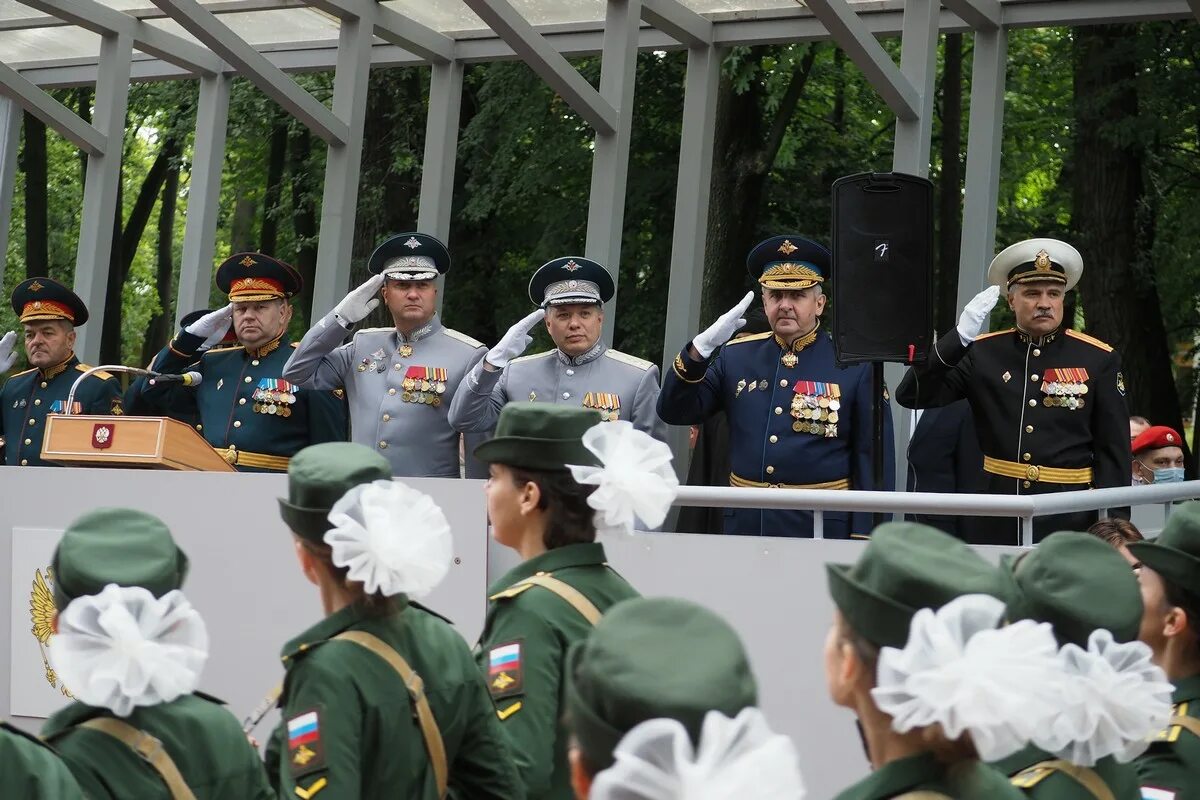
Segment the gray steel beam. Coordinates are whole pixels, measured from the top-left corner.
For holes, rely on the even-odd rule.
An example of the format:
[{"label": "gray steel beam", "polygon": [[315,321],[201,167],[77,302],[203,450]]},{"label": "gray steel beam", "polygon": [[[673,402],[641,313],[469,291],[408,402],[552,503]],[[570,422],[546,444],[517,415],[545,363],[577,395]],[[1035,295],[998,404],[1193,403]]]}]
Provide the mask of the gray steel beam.
[{"label": "gray steel beam", "polygon": [[[445,243],[449,243],[450,227],[462,100],[462,89],[464,66],[461,62],[452,61],[447,63],[433,65],[431,72],[417,227],[419,231],[435,236]],[[440,314],[444,301],[444,276],[438,276],[437,310]]]},{"label": "gray steel beam", "polygon": [[[641,0],[607,0],[600,94],[616,111],[616,128],[608,134],[597,129],[594,144],[585,255],[608,267],[616,284],[619,274],[634,101],[638,27],[640,20]],[[603,334],[606,342],[612,344],[617,308],[616,295],[607,306]]]},{"label": "gray steel beam", "polygon": [[19,105],[11,99],[0,97],[0,285],[3,285],[6,262],[7,245],[9,236],[18,152],[23,111]]},{"label": "gray steel beam", "polygon": [[1188,5],[1191,10],[1193,15],[1200,21],[1200,0],[1188,0]]},{"label": "gray steel beam", "polygon": [[962,307],[986,285],[986,270],[995,250],[995,234],[1003,136],[1007,55],[1007,31],[1002,29],[975,32],[974,43],[963,218],[958,284],[958,307]]},{"label": "gray steel beam", "polygon": [[344,144],[332,144],[328,146],[313,294],[313,319],[332,309],[348,288],[363,146],[363,131],[367,101],[373,30],[373,19],[363,18],[342,20],[333,97],[333,112],[350,133]]},{"label": "gray steel beam", "polygon": [[108,311],[105,307],[107,281],[111,265],[112,247],[121,173],[121,166],[133,42],[127,34],[102,35],[98,78],[94,99],[93,126],[105,138],[103,153],[88,155],[74,282],[75,290],[91,312],[91,323],[77,330],[76,351],[82,360],[98,363],[103,320]]},{"label": "gray steel beam", "polygon": [[103,154],[107,141],[99,131],[9,66],[0,63],[0,94],[14,101],[31,114],[89,154]]},{"label": "gray steel beam", "polygon": [[976,30],[992,30],[1000,26],[1003,12],[999,0],[942,0],[943,4]]},{"label": "gray steel beam", "polygon": [[602,92],[598,92],[507,0],[462,0],[465,4],[480,17],[556,92],[599,134],[609,135],[615,133],[618,123],[616,110]]},{"label": "gray steel beam", "polygon": [[340,19],[363,18],[373,20],[375,36],[403,48],[432,63],[442,63],[454,58],[455,40],[398,13],[391,8],[378,4],[377,0],[309,0],[310,5]]},{"label": "gray steel beam", "polygon": [[331,111],[270,62],[264,55],[247,43],[195,0],[153,0],[156,6],[169,15],[186,30],[229,63],[267,95],[324,141],[329,144],[345,144],[350,136],[349,129]]},{"label": "gray steel beam", "polygon": [[896,125],[893,166],[894,171],[924,176],[928,176],[938,44],[938,0],[908,0],[905,9],[901,45],[901,68],[904,78],[915,90],[918,104],[915,108],[916,116],[910,119],[898,117]]},{"label": "gray steel beam", "polygon": [[[919,118],[920,98],[917,91],[877,40],[863,21],[845,0],[807,0],[806,5],[824,25],[834,39],[861,70],[899,120],[915,120]],[[907,20],[909,5],[904,13]]]},{"label": "gray steel beam", "polygon": [[676,0],[642,0],[642,19],[659,30],[671,36],[682,44],[691,47],[711,44],[713,39],[713,23],[708,19],[686,7]]},{"label": "gray steel beam", "polygon": [[198,74],[215,74],[226,66],[216,55],[191,41],[148,24],[134,17],[91,0],[19,0],[24,4],[64,21],[99,34],[118,33],[129,36],[137,49]]},{"label": "gray steel beam", "polygon": [[213,278],[215,243],[220,207],[220,196],[232,75],[218,75],[201,78],[191,166],[189,172],[185,227],[176,304],[177,315],[208,306]]}]

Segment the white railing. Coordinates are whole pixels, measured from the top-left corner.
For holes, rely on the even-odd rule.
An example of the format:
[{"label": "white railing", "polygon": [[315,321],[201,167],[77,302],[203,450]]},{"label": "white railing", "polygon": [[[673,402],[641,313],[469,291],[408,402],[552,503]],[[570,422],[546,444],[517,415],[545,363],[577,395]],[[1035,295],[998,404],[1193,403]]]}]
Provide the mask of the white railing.
[{"label": "white railing", "polygon": [[1200,498],[1200,480],[1172,484],[1124,487],[1023,496],[979,494],[817,490],[680,486],[675,506],[811,510],[814,514],[814,538],[823,538],[824,513],[828,511],[897,514],[960,515],[1019,518],[1021,524],[1021,546],[1033,546],[1033,519],[1038,516],[1096,510],[1104,517],[1109,509],[1129,506],[1162,505],[1167,516],[1176,501]]}]

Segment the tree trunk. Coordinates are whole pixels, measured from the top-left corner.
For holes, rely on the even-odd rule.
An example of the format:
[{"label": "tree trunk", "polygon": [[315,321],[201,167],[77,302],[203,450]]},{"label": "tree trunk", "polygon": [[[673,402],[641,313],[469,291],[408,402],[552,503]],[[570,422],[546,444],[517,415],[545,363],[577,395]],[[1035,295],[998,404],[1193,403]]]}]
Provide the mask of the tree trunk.
[{"label": "tree trunk", "polygon": [[174,269],[174,239],[175,217],[179,185],[179,162],[174,158],[170,163],[163,187],[157,230],[156,287],[160,310],[150,321],[140,363],[149,364],[153,357],[168,341],[174,329],[173,318],[177,312],[172,307],[172,289]]},{"label": "tree trunk", "polygon": [[21,160],[25,181],[24,203],[25,217],[25,244],[26,278],[49,276],[50,269],[48,247],[48,180],[46,126],[39,120],[27,112],[24,115],[24,143]]},{"label": "tree trunk", "polygon": [[113,227],[112,243],[110,249],[108,275],[105,294],[104,317],[101,332],[100,355],[100,364],[110,364],[121,363],[121,354],[124,271],[121,266],[123,189],[123,174],[118,181]]},{"label": "tree trunk", "polygon": [[1076,28],[1074,44],[1075,76],[1075,156],[1078,166],[1074,174],[1073,227],[1086,268],[1080,287],[1089,332],[1113,345],[1121,355],[1131,412],[1149,417],[1154,423],[1181,429],[1181,412],[1171,368],[1172,363],[1153,268],[1149,261],[1151,228],[1139,214],[1146,194],[1143,173],[1143,146],[1116,128],[1118,122],[1126,132],[1138,113],[1137,77],[1140,67],[1136,25],[1111,25]]},{"label": "tree trunk", "polygon": [[282,112],[278,112],[272,128],[268,161],[267,183],[264,195],[264,208],[259,251],[266,254],[275,255],[277,248],[279,214],[288,138],[288,116]]},{"label": "tree trunk", "polygon": [[941,143],[941,177],[938,183],[939,206],[938,213],[938,250],[936,292],[934,299],[934,328],[939,331],[949,330],[957,318],[958,271],[961,236],[962,171],[961,166],[962,102],[962,34],[952,33],[945,36],[942,86]]},{"label": "tree trunk", "polygon": [[250,252],[255,250],[255,226],[257,219],[257,204],[254,199],[244,196],[238,196],[235,201],[230,224],[231,252]]},{"label": "tree trunk", "polygon": [[294,303],[296,316],[301,322],[303,328],[308,329],[312,303],[317,251],[317,237],[318,231],[314,197],[316,191],[308,164],[312,143],[308,130],[298,125],[289,137],[288,157],[292,196],[292,220],[297,249],[290,260],[286,258],[301,274],[303,281],[303,290]]}]

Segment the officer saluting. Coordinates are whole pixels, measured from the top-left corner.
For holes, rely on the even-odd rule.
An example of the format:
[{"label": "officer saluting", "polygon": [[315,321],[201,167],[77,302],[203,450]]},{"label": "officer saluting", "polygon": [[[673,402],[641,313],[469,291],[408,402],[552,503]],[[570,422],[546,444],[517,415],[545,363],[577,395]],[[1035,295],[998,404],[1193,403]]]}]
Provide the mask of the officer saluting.
[{"label": "officer saluting", "polygon": [[[627,420],[636,428],[663,441],[666,428],[654,409],[658,391],[658,368],[652,363],[609,348],[601,337],[604,318],[603,306],[616,293],[612,277],[601,264],[583,257],[563,257],[548,262],[535,272],[528,287],[531,301],[540,308],[515,324],[470,372],[451,405],[449,423],[461,431],[485,432],[494,429],[501,410],[507,402],[546,402],[597,410],[604,421]],[[543,318],[557,349],[518,358],[533,339],[528,333]]]},{"label": "officer saluting", "polygon": [[[909,408],[937,407],[965,397],[970,402],[984,459],[986,493],[1035,494],[1129,485],[1130,444],[1124,433],[1128,416],[1119,355],[1106,343],[1063,326],[1063,296],[1078,283],[1084,267],[1077,249],[1059,240],[1042,238],[1018,242],[997,255],[988,269],[990,286],[966,305],[956,328],[937,341],[926,362],[909,370],[897,391],[898,402]],[[1013,544],[1018,541],[1018,527],[1010,520],[992,517],[967,536],[974,543]],[[1035,518],[1034,531],[1036,541],[1054,530],[1085,530],[1096,517],[1095,511]],[[980,336],[1001,288],[1006,287],[1008,302],[1016,317],[1016,327]]]},{"label": "officer saluting", "polygon": [[[75,394],[74,408],[66,409],[66,402],[72,385],[90,366],[81,363],[74,353],[75,328],[88,321],[88,311],[82,300],[68,288],[46,277],[38,277],[21,282],[12,293],[12,306],[23,326],[26,355],[32,368],[11,377],[0,390],[0,434],[6,441],[6,464],[11,465],[58,466],[41,459],[46,414],[122,414],[122,399],[119,381],[105,372],[95,372],[82,381]],[[14,349],[16,334],[9,331],[0,341],[0,372],[7,371],[15,361]]]},{"label": "officer saluting", "polygon": [[[455,391],[465,375],[487,351],[482,343],[443,325],[435,311],[437,293],[436,278],[450,269],[451,261],[446,246],[436,238],[419,233],[401,233],[386,240],[371,255],[367,267],[374,276],[352,291],[308,332],[284,368],[284,377],[309,389],[345,389],[349,403],[353,441],[376,450],[388,460],[395,476],[459,477],[459,433],[450,426],[447,417]],[[380,294],[392,317],[395,327],[363,329],[354,334],[350,343],[341,344],[350,331],[380,303]]]},{"label": "officer saluting", "polygon": [[[773,237],[757,245],[746,260],[749,273],[761,284],[764,306],[772,331],[726,342],[745,322],[743,317],[753,298],[753,292],[682,349],[666,375],[658,404],[658,413],[668,424],[696,424],[723,408],[729,417],[732,471],[728,479],[733,486],[817,489],[873,489],[871,371],[867,365],[837,366],[831,337],[819,327],[826,300],[821,286],[829,269],[830,254],[823,246],[795,235]],[[724,532],[778,536],[812,536],[812,513],[807,511],[739,509],[727,512]],[[837,539],[870,532],[869,515],[825,514],[824,537]],[[884,403],[885,442],[890,442],[890,411]],[[892,476],[891,447],[885,448],[885,475]],[[890,477],[883,488],[893,489]]]},{"label": "officer saluting", "polygon": [[[210,444],[241,472],[286,472],[289,458],[308,444],[346,439],[346,417],[343,399],[330,392],[305,390],[283,378],[283,368],[294,346],[288,340],[287,326],[293,312],[288,299],[300,291],[303,282],[292,266],[260,253],[238,253],[225,260],[217,270],[216,283],[231,303],[185,327],[170,344],[155,357],[150,368],[171,374],[194,369],[202,374],[204,382],[195,390],[157,385],[145,391],[148,401],[159,399],[158,392],[169,392],[171,403],[194,404],[201,422],[198,428]],[[232,323],[240,344],[200,352],[205,342],[219,341]]]}]

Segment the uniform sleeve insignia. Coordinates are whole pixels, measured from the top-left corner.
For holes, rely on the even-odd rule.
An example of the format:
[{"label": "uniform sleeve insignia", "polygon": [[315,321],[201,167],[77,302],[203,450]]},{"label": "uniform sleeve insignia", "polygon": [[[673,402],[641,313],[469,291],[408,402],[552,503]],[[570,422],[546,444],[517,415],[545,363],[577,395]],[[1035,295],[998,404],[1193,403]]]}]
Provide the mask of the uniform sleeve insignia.
[{"label": "uniform sleeve insignia", "polygon": [[1126,389],[1122,371],[1118,371],[1116,378],[1116,384],[1118,392],[1124,397],[1126,394]]},{"label": "uniform sleeve insignia", "polygon": [[119,395],[113,397],[110,406],[110,415],[123,415],[123,398]]},{"label": "uniform sleeve insignia", "polygon": [[295,778],[325,769],[326,765],[325,753],[321,742],[319,713],[318,709],[311,709],[289,718],[287,722],[288,760],[291,775]]},{"label": "uniform sleeve insignia", "polygon": [[522,694],[524,693],[523,676],[522,640],[517,640],[492,647],[488,655],[488,684],[492,697],[496,700]]}]

